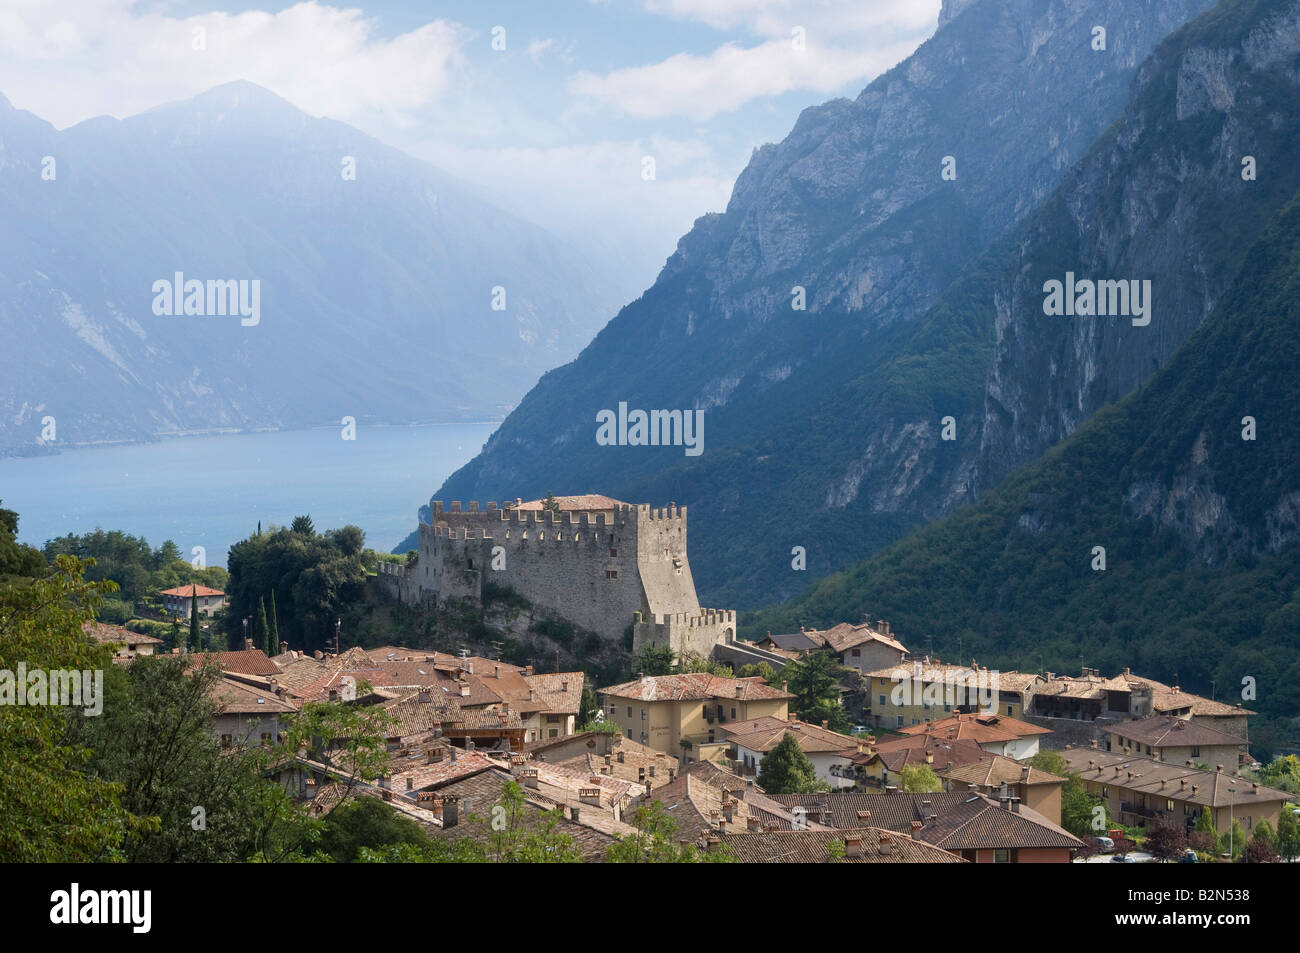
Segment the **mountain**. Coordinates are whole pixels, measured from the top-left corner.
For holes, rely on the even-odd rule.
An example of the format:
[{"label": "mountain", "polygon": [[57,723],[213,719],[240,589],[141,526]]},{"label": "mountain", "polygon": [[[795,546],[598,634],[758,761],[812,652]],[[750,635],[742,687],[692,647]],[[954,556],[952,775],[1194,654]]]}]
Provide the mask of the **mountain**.
[{"label": "mountain", "polygon": [[[1298,190],[1256,241],[1241,251],[1239,268],[1210,315],[1163,368],[1128,398],[1103,409],[1040,460],[1015,472],[979,500],[875,555],[814,585],[793,602],[742,618],[742,635],[865,618],[887,618],[910,646],[999,668],[1071,671],[1081,664],[1113,672],[1129,665],[1135,671],[1271,715],[1292,717],[1300,707],[1300,471],[1300,390],[1300,194]],[[1098,568],[1095,546],[1105,549],[1105,569]]]},{"label": "mountain", "polygon": [[[0,329],[7,343],[0,355],[0,450],[33,445],[46,415],[55,417],[59,444],[129,439],[187,430],[337,425],[345,414],[362,423],[481,419],[504,415],[542,371],[572,358],[594,333],[601,310],[618,303],[576,253],[549,234],[490,205],[451,177],[342,123],[309,116],[263,88],[239,81],[121,121],[98,117],[62,131],[0,99]],[[155,314],[156,284],[177,274],[204,282],[213,281],[247,281],[245,316]],[[494,286],[505,287],[505,310],[492,310]],[[252,324],[252,281],[259,281],[259,310]]]},{"label": "mountain", "polygon": [[[1212,5],[1208,0],[1117,2],[1106,0],[978,0],[946,4],[936,36],[852,100],[837,100],[804,112],[785,141],[756,150],[724,214],[702,217],[680,243],[653,287],[617,315],[575,362],[545,375],[472,462],[452,476],[434,496],[450,501],[600,491],[624,498],[692,503],[692,548],[701,595],[707,604],[750,606],[797,592],[808,576],[790,569],[793,547],[805,547],[809,575],[829,572],[974,498],[979,490],[980,441],[985,381],[995,353],[993,290],[1007,245],[992,259],[980,258],[1048,198],[1095,140],[1123,113],[1139,66],[1165,36]],[[594,439],[596,414],[624,401],[633,409],[703,409],[706,422],[704,454],[687,458],[679,448],[599,446]],[[940,421],[946,415],[958,420],[961,443],[940,443]],[[1094,26],[1106,26],[1105,50],[1094,48]],[[800,288],[807,310],[794,310]]]}]

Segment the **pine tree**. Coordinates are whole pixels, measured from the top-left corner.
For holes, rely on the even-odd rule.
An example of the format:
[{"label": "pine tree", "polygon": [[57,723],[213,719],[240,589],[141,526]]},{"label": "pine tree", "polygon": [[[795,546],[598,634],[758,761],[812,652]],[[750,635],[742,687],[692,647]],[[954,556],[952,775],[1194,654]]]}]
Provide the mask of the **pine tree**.
[{"label": "pine tree", "polygon": [[757,782],[768,794],[792,794],[811,793],[827,789],[826,785],[817,778],[815,767],[799,745],[794,733],[787,732],[779,743],[762,758]]},{"label": "pine tree", "polygon": [[198,615],[198,606],[197,587],[192,585],[192,595],[190,625],[190,638],[189,640],[191,651],[201,651],[203,647]]},{"label": "pine tree", "polygon": [[254,644],[262,647],[268,656],[276,654],[271,647],[271,639],[264,598],[260,598],[255,626]]}]

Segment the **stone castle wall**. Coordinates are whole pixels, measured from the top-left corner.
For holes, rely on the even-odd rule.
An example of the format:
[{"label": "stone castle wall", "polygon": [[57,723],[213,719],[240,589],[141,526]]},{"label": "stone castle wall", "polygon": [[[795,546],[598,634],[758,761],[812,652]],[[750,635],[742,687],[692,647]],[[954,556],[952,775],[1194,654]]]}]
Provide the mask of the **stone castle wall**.
[{"label": "stone castle wall", "polygon": [[657,616],[698,611],[698,602],[686,553],[686,507],[620,506],[611,513],[587,513],[507,510],[492,503],[481,509],[476,502],[464,509],[454,501],[447,510],[437,500],[433,503],[433,522],[419,525],[419,560],[407,585],[390,585],[390,591],[400,591],[404,601],[466,599],[479,602],[486,583],[509,587],[537,606],[608,638],[620,638],[638,613]]}]

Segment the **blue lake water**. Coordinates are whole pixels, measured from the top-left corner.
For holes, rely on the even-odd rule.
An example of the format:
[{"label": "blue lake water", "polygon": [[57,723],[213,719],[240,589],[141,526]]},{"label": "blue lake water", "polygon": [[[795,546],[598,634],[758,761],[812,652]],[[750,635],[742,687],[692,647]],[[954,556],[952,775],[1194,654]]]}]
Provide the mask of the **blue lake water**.
[{"label": "blue lake water", "polygon": [[4,507],[19,512],[19,540],[39,547],[46,539],[102,528],[144,537],[154,547],[172,538],[188,560],[194,546],[205,546],[207,564],[225,566],[228,547],[256,530],[257,523],[288,525],[296,515],[309,514],[318,532],[352,523],[364,529],[368,547],[389,551],[416,527],[417,509],[453,471],[475,456],[497,424],[447,424],[399,427],[358,427],[354,442],[341,439],[340,428],[171,438],[153,444],[72,449],[52,456],[0,460],[0,497]]}]

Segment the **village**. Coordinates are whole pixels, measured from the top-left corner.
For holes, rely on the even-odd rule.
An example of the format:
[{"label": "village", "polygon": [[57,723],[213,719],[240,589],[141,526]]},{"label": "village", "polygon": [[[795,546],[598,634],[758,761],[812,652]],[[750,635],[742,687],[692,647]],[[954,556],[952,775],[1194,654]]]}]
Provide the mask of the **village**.
[{"label": "village", "polygon": [[[1236,859],[1266,831],[1278,851],[1291,848],[1296,824],[1296,793],[1263,783],[1250,752],[1250,711],[1124,670],[1109,675],[1085,666],[1077,674],[991,670],[972,659],[960,663],[913,652],[885,619],[737,640],[734,612],[699,608],[686,555],[686,507],[652,510],[597,496],[434,509],[434,522],[422,526],[419,559],[372,582],[394,599],[416,602],[481,594],[484,578],[499,576],[534,601],[614,636],[631,620],[638,661],[661,658],[668,670],[596,685],[583,670],[545,672],[463,650],[456,654],[397,645],[305,652],[281,643],[273,656],[247,640],[239,650],[189,653],[191,663],[215,667],[213,733],[224,747],[275,746],[298,714],[313,705],[332,704],[384,714],[384,765],[362,774],[329,754],[347,747],[345,737],[275,764],[274,779],[309,811],[324,815],[345,799],[376,798],[438,839],[489,838],[494,809],[516,793],[527,821],[568,836],[584,860],[600,861],[621,842],[644,833],[647,817],[670,817],[675,844],[740,862],[1045,863]],[[86,633],[113,647],[121,666],[159,650],[161,639],[94,622]],[[220,613],[224,592],[184,585],[162,594],[177,612]],[[493,564],[493,548],[507,545],[510,556]]]}]

